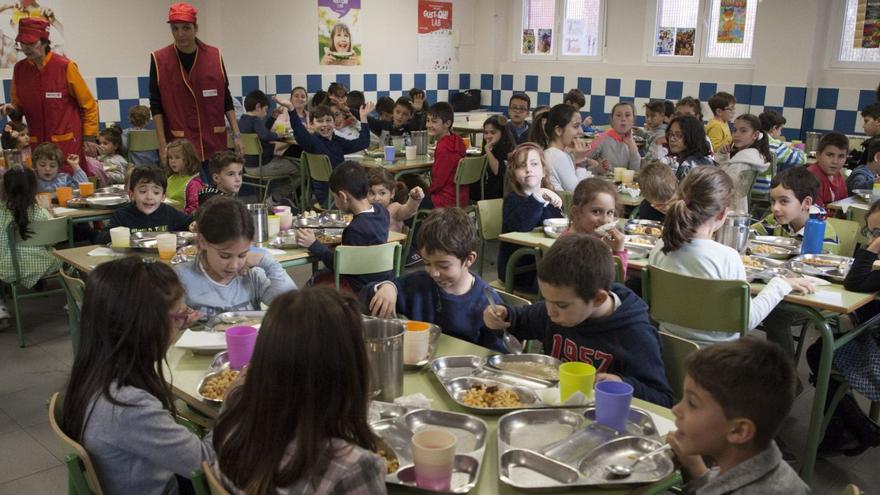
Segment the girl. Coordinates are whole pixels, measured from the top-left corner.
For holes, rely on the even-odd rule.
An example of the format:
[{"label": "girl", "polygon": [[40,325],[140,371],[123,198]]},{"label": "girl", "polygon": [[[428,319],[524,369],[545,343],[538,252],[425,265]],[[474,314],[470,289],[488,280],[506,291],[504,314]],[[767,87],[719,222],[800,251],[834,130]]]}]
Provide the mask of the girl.
[{"label": "girl", "polygon": [[[21,122],[15,122],[10,120],[5,126],[0,139],[0,143],[3,149],[16,150],[20,150],[22,154],[22,164],[32,167],[32,159],[30,147],[30,140],[27,125]],[[3,173],[4,168],[0,165],[0,174]]]},{"label": "girl", "polygon": [[390,172],[380,167],[375,167],[367,169],[369,184],[368,199],[370,203],[379,203],[388,210],[390,218],[389,231],[403,232],[404,222],[415,215],[424,196],[422,188],[418,186],[413,187],[407,195],[405,184],[394,179]]},{"label": "girl", "polygon": [[543,107],[539,107],[534,110],[532,116],[532,122],[529,130],[527,142],[537,143],[542,149],[548,148],[550,144],[550,140],[545,132],[545,128],[548,116],[549,108],[545,106]]},{"label": "girl", "polygon": [[[736,250],[712,240],[713,235],[724,223],[735,186],[729,175],[715,167],[699,167],[689,174],[681,184],[676,196],[670,203],[666,215],[662,237],[649,255],[649,264],[663,269],[696,277],[724,280],[746,280],[745,268],[739,254]],[[812,292],[812,286],[805,278],[788,278],[774,277],[750,303],[749,329],[755,328],[786,295],[793,290],[805,293]],[[661,324],[661,329],[704,345],[738,338],[737,334],[690,329],[670,324]]]},{"label": "girl", "polygon": [[99,133],[98,140],[99,160],[105,173],[113,184],[125,184],[128,167],[128,163],[126,158],[120,154],[123,150],[122,137],[122,131],[117,127],[111,126],[105,128]]},{"label": "girl", "polygon": [[[135,105],[129,109],[128,118],[132,126],[123,129],[122,134],[124,149],[129,150],[130,133],[133,131],[154,130],[146,128],[151,121],[151,113],[149,107],[142,105]],[[129,155],[133,166],[148,166],[155,165],[160,163],[158,150],[149,150],[145,151],[129,151]]]},{"label": "girl", "polygon": [[483,125],[484,136],[483,151],[487,157],[488,167],[483,177],[483,190],[484,194],[481,198],[479,183],[472,185],[470,196],[473,200],[502,198],[504,194],[504,180],[506,173],[506,163],[508,155],[513,148],[514,139],[507,125],[507,119],[499,114],[488,118]]},{"label": "girl", "polygon": [[635,112],[633,104],[628,102],[619,102],[612,107],[611,129],[599,134],[592,143],[592,149],[591,159],[609,163],[603,167],[606,171],[611,167],[625,167],[631,170],[639,171],[641,160],[638,148],[633,137],[633,127],[635,119]]},{"label": "girl", "polygon": [[356,301],[329,288],[315,288],[281,295],[270,308],[263,322],[244,384],[232,389],[227,397],[213,436],[217,459],[213,466],[226,488],[235,494],[316,493],[385,494],[385,462],[375,454],[376,438],[367,424],[368,404],[370,394],[368,361],[363,343],[363,324]]},{"label": "girl", "polygon": [[[545,150],[544,154],[549,170],[549,183],[555,191],[573,191],[579,181],[587,177],[588,173],[585,165],[587,148],[581,141],[574,139],[581,134],[580,115],[574,108],[566,104],[558,104],[551,108],[544,123],[544,131],[549,140],[549,144]],[[567,152],[568,148],[573,148],[577,159]]]},{"label": "girl", "polygon": [[626,273],[628,253],[624,248],[625,236],[617,227],[611,228],[604,232],[596,230],[601,226],[616,223],[618,207],[616,186],[612,182],[597,178],[589,178],[580,182],[574,191],[571,208],[571,229],[575,232],[599,237],[621,261],[623,266],[623,272]]},{"label": "girl", "polygon": [[187,139],[178,139],[173,141],[166,146],[168,179],[166,191],[166,198],[172,201],[173,205],[187,214],[192,214],[199,206],[199,192],[204,185],[200,178],[201,163],[193,145]]},{"label": "girl", "polygon": [[182,302],[183,289],[171,268],[152,259],[128,257],[98,265],[90,274],[86,286],[82,311],[80,347],[76,355],[63,401],[62,427],[66,434],[84,446],[95,465],[104,493],[136,493],[153,494],[178,493],[178,483],[212,457],[211,447],[174,420],[175,411],[171,386],[162,372],[165,356],[178,331],[185,326],[192,314]]},{"label": "girl", "polygon": [[751,114],[742,114],[734,120],[733,147],[728,159],[721,162],[722,169],[732,176],[736,185],[735,199],[733,205],[734,211],[748,213],[748,197],[753,183],[757,175],[769,169],[773,156],[769,149],[768,135],[761,131],[761,125],[758,117]]},{"label": "girl", "polygon": [[[548,168],[543,151],[534,143],[525,143],[516,147],[510,156],[510,164],[507,168],[506,175],[510,192],[504,197],[502,215],[502,233],[513,232],[528,232],[542,225],[545,219],[564,217],[562,210],[562,200],[556,193],[549,189]],[[508,259],[519,246],[501,241],[499,245],[498,260],[498,275],[501,280],[505,281]],[[530,291],[535,291],[537,287],[534,273],[518,275],[514,285]]]},{"label": "girl", "polygon": [[674,117],[666,131],[666,139],[669,150],[668,158],[678,181],[681,182],[695,167],[705,165],[717,165],[710,155],[709,144],[706,138],[704,127],[694,116],[685,115]]},{"label": "girl", "polygon": [[259,310],[261,303],[270,304],[275,297],[296,287],[289,275],[272,256],[250,249],[255,227],[252,218],[244,204],[230,197],[216,195],[203,206],[198,219],[198,239],[199,253],[195,260],[177,265],[175,269],[186,292],[185,298],[187,305],[210,317],[223,312],[234,310],[238,311]]},{"label": "girl", "polygon": [[306,89],[301,86],[297,86],[291,91],[290,100],[293,105],[293,109],[297,112],[297,114],[303,122],[308,122],[308,112],[307,108],[308,100],[308,95]]},{"label": "girl", "polygon": [[703,121],[701,101],[694,97],[687,96],[683,98],[676,103],[674,116],[690,115],[696,118],[701,124]]},{"label": "girl", "polygon": [[[2,234],[0,238],[0,281],[13,282],[16,277],[7,233],[11,224],[15,225],[14,229],[21,240],[27,240],[32,234],[29,223],[48,220],[52,217],[51,212],[37,203],[37,177],[32,169],[17,166],[9,169],[3,176],[3,201],[0,207],[0,226]],[[20,284],[27,288],[31,288],[42,278],[48,274],[57,270],[59,266],[58,260],[52,255],[52,249],[46,247],[16,245],[16,253],[20,263]],[[10,315],[0,294],[0,329],[8,327],[10,323]]]},{"label": "girl", "polygon": [[332,27],[329,37],[329,45],[325,49],[323,58],[321,60],[321,65],[345,65],[349,66],[356,65],[360,65],[359,55],[355,52],[349,27],[344,23],[337,23]]}]

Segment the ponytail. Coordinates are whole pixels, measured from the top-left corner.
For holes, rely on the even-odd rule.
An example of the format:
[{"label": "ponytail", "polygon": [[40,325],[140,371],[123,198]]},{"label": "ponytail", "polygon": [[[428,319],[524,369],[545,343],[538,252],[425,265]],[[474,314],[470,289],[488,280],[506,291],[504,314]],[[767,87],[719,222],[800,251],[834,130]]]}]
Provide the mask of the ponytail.
[{"label": "ponytail", "polygon": [[[769,163],[773,163],[775,156],[770,152],[769,145],[769,137],[768,132],[764,130],[760,118],[752,114],[742,114],[734,120],[748,123],[752,130],[758,132],[758,136],[754,142],[749,147],[743,149],[753,148],[757,149],[762,158]],[[730,156],[735,156],[739,149],[734,149]]]},{"label": "ponytail", "polygon": [[669,204],[664,223],[662,253],[668,254],[681,248],[695,237],[698,228],[720,213],[726,210],[730,203],[735,188],[733,181],[729,175],[717,167],[697,167],[685,177],[674,199]]}]

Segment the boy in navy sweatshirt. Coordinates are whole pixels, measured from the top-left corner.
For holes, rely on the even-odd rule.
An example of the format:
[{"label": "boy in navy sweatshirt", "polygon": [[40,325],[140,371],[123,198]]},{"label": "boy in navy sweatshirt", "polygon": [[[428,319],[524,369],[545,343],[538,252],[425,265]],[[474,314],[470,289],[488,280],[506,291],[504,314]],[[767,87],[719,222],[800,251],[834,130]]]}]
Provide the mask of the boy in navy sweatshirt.
[{"label": "boy in navy sweatshirt", "polygon": [[661,358],[659,333],[649,320],[647,304],[622,284],[614,283],[614,264],[608,247],[596,238],[581,234],[571,234],[557,240],[540,261],[537,268],[538,282],[544,300],[529,306],[514,308],[505,306],[487,307],[483,314],[486,327],[496,330],[508,329],[519,340],[540,339],[546,352],[563,361],[583,361],[596,367],[596,381],[623,381],[633,386],[635,397],[667,407],[672,405],[672,392],[668,384]]},{"label": "boy in navy sweatshirt", "polygon": [[475,230],[464,211],[457,208],[434,209],[422,224],[418,239],[425,270],[409,273],[397,279],[367,286],[362,295],[365,300],[369,300],[369,310],[373,316],[388,318],[397,313],[415,320],[433,323],[441,327],[444,333],[470,342],[503,352],[507,352],[498,334],[485,328],[482,319],[483,310],[488,304],[484,290],[489,289],[496,303],[501,304],[501,298],[477,275],[469,271],[477,256],[476,250],[477,238]]},{"label": "boy in navy sweatshirt", "polygon": [[[343,213],[353,213],[353,219],[343,231],[341,245],[364,246],[388,243],[390,218],[387,210],[379,204],[371,204],[367,198],[369,183],[365,169],[358,163],[346,160],[331,173],[329,184],[335,203]],[[296,233],[296,241],[298,245],[308,248],[310,254],[319,258],[332,273],[334,266],[334,252],[315,239],[314,232],[310,229],[298,229]],[[367,283],[391,279],[391,271],[374,274],[360,275],[351,275],[342,277],[352,291],[358,293]],[[318,281],[322,276],[317,273],[313,279]]]}]

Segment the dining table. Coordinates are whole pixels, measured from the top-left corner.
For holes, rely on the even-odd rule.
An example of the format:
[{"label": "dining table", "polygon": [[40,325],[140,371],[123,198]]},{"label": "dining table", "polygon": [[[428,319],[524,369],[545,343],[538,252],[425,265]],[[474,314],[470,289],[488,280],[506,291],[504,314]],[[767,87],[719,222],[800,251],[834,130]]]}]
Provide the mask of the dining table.
[{"label": "dining table", "polygon": [[424,155],[417,155],[414,160],[409,160],[404,157],[396,157],[393,162],[386,161],[383,157],[378,157],[365,156],[358,161],[365,167],[370,168],[381,167],[392,173],[395,179],[397,179],[405,175],[422,173],[431,170],[434,162],[433,155],[426,154]]},{"label": "dining table", "polygon": [[73,232],[75,224],[109,220],[117,209],[111,208],[98,208],[94,207],[78,208],[74,208],[55,206],[52,209],[52,214],[57,218],[68,218],[68,244],[72,247],[75,241]]}]

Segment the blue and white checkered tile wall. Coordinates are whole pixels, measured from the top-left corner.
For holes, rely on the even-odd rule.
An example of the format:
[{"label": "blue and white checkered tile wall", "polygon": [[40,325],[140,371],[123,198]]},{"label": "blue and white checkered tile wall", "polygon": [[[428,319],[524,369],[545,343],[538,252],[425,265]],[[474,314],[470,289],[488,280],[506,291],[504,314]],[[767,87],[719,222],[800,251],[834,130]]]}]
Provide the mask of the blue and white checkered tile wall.
[{"label": "blue and white checkered tile wall", "polygon": [[[293,87],[302,86],[311,94],[333,82],[343,83],[347,88],[364,91],[367,101],[374,101],[382,96],[398,97],[413,87],[425,88],[428,102],[447,101],[461,89],[482,89],[482,105],[492,110],[505,112],[510,96],[515,92],[524,92],[530,96],[533,106],[558,104],[569,89],[578,88],[588,96],[584,112],[589,112],[597,124],[608,124],[613,105],[619,101],[633,101],[637,110],[637,123],[644,123],[642,105],[653,99],[677,100],[684,96],[698,96],[703,103],[703,113],[706,118],[711,115],[706,100],[717,91],[728,91],[737,97],[737,113],[758,113],[771,109],[782,112],[787,120],[785,134],[790,139],[803,138],[806,131],[826,131],[835,130],[849,134],[862,132],[862,121],[858,110],[875,101],[875,89],[808,88],[801,86],[780,86],[728,83],[520,74],[422,73],[365,73],[361,74],[302,74],[230,75],[230,93],[239,98],[257,88],[269,94],[287,94]],[[102,124],[118,122],[127,127],[128,109],[137,104],[148,104],[148,77],[98,77],[85,79],[97,99]],[[3,80],[1,101],[6,101],[11,81]]]}]

